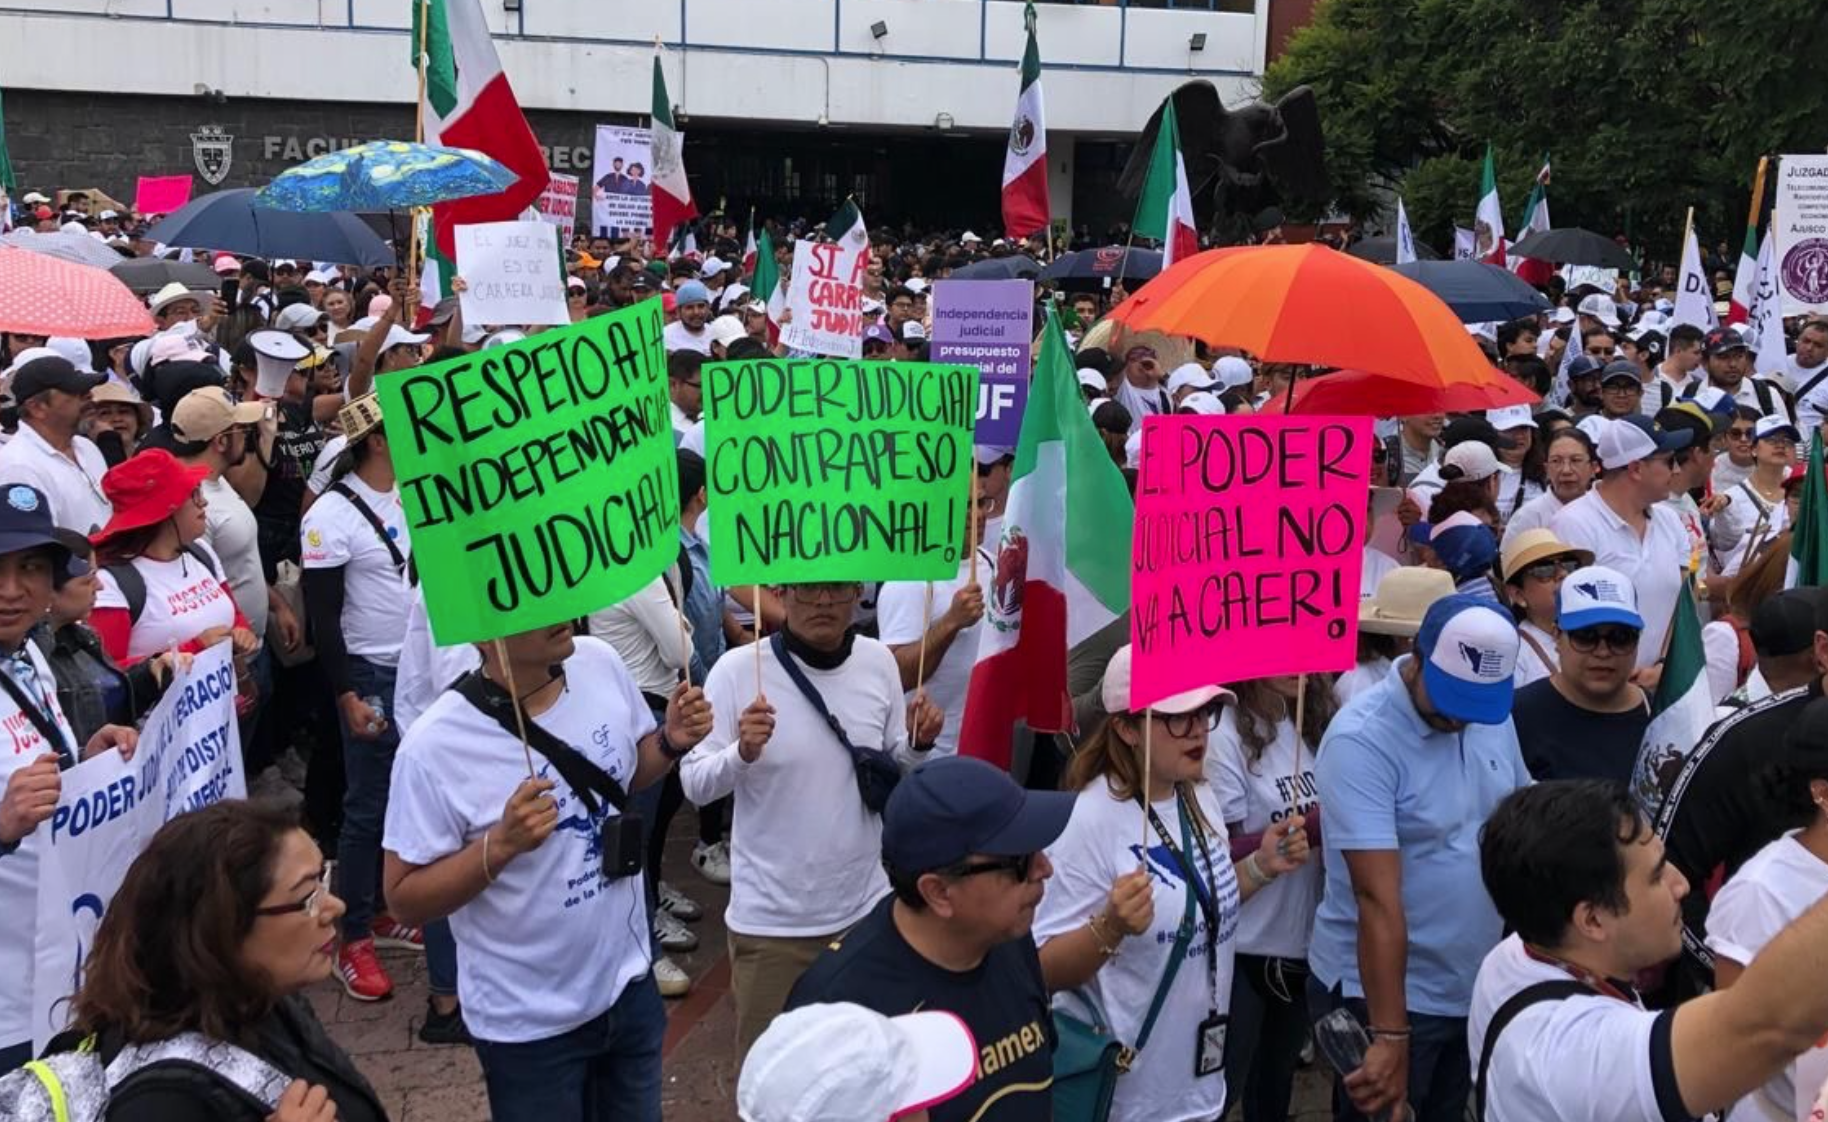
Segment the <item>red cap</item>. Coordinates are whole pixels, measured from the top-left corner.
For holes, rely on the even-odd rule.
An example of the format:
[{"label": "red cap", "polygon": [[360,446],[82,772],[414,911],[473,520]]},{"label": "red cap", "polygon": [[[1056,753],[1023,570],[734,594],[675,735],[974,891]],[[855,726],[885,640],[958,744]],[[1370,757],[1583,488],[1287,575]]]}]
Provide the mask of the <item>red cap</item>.
[{"label": "red cap", "polygon": [[114,509],[107,526],[92,535],[91,540],[98,545],[114,535],[160,523],[175,514],[210,474],[207,466],[182,464],[169,451],[154,448],[142,451],[110,469],[102,478],[102,491]]}]

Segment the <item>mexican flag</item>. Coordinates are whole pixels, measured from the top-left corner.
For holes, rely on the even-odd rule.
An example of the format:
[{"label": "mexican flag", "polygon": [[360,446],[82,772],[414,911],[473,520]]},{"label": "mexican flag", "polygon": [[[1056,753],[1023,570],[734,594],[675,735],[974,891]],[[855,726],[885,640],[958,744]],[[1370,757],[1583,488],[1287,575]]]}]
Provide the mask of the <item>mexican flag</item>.
[{"label": "mexican flag", "polygon": [[752,274],[756,266],[758,245],[755,228],[754,214],[752,209],[750,216],[741,265],[741,270],[745,273]]},{"label": "mexican flag", "polygon": [[1747,227],[1740,257],[1737,264],[1727,319],[1728,324],[1748,323],[1756,296],[1759,265],[1759,248],[1756,221]]},{"label": "mexican flag", "polygon": [[1001,210],[1006,237],[1024,237],[1048,227],[1050,213],[1046,163],[1046,136],[1039,53],[1035,32],[1036,12],[1030,2],[1025,9],[1027,40],[1020,71],[1020,88],[1009,138],[1002,179]]},{"label": "mexican flag", "polygon": [[1669,785],[1714,719],[1714,704],[1710,694],[1700,623],[1690,587],[1686,584],[1675,604],[1663,670],[1652,703],[1652,715],[1635,765],[1632,783],[1633,791],[1647,816],[1654,821]]},{"label": "mexican flag", "polygon": [[1793,530],[1792,555],[1796,570],[1795,587],[1828,587],[1828,480],[1824,479],[1823,440],[1812,440],[1797,520]]},{"label": "mexican flag", "polygon": [[11,195],[17,188],[17,182],[6,144],[3,108],[0,108],[0,233],[10,229],[12,225]]},{"label": "mexican flag", "polygon": [[1148,172],[1140,195],[1132,229],[1137,235],[1159,239],[1162,245],[1162,270],[1198,251],[1198,242],[1189,186],[1178,139],[1178,125],[1173,101],[1171,97],[1164,102],[1160,126],[1156,136]]},{"label": "mexican flag", "polygon": [[782,285],[771,233],[764,227],[753,252],[754,265],[750,286],[753,295],[764,302],[767,308],[768,335],[770,344],[778,341],[779,323],[786,306],[786,288]]},{"label": "mexican flag", "polygon": [[958,752],[1008,768],[1014,727],[1021,720],[1038,733],[1068,731],[1073,724],[1067,677],[1069,649],[1120,617],[1129,607],[1129,538],[1114,530],[1132,525],[1135,510],[1124,480],[1091,422],[1079,390],[1070,349],[1051,301],[1031,390],[1023,418],[1000,540],[995,543],[996,578],[987,595],[985,622],[967,692]]},{"label": "mexican flag", "polygon": [[844,246],[851,252],[867,251],[868,239],[863,217],[853,198],[847,198],[826,225],[824,231],[827,238]]},{"label": "mexican flag", "polygon": [[1394,259],[1396,264],[1413,263],[1417,261],[1415,243],[1402,198],[1398,196],[1397,203],[1395,245],[1395,255]]},{"label": "mexican flag", "polygon": [[481,151],[513,171],[519,178],[503,192],[437,204],[432,209],[431,238],[425,241],[426,259],[420,293],[437,293],[422,301],[424,313],[449,291],[455,251],[454,226],[517,219],[541,197],[550,179],[544,156],[509,83],[493,45],[480,0],[413,0],[412,60],[416,70],[420,64],[419,44],[423,35],[425,76],[424,135],[426,143]]},{"label": "mexican flag", "polygon": [[650,188],[653,222],[653,243],[657,246],[670,245],[673,227],[697,215],[683,163],[683,134],[676,129],[659,54],[655,54],[653,70],[653,98],[651,118],[651,173]]},{"label": "mexican flag", "polygon": [[1502,265],[1506,263],[1505,227],[1495,177],[1495,167],[1492,147],[1489,142],[1484,157],[1480,195],[1475,217],[1476,253],[1479,259],[1488,263]]},{"label": "mexican flag", "polygon": [[[1549,157],[1545,155],[1544,163],[1538,173],[1525,208],[1524,217],[1519,229],[1519,241],[1533,234],[1550,230],[1551,224],[1547,192],[1551,175],[1551,165]],[[1554,274],[1554,267],[1551,263],[1530,258],[1517,258],[1509,262],[1511,268],[1528,284],[1544,286]]]}]

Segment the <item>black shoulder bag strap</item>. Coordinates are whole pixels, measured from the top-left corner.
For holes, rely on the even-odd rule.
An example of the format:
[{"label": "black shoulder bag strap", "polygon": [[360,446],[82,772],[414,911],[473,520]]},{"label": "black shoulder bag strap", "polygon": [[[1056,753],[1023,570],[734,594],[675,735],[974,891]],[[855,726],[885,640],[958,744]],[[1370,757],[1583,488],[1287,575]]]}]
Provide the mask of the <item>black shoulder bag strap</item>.
[{"label": "black shoulder bag strap", "polygon": [[351,505],[369,524],[374,530],[382,543],[387,549],[397,571],[404,576],[407,566],[406,559],[388,533],[387,529],[376,513],[368,505],[364,500],[339,480],[331,485],[330,489],[345,498]]},{"label": "black shoulder bag strap", "polygon": [[[37,703],[30,699],[10,674],[0,668],[0,685],[38,732],[45,738],[48,745],[66,762],[60,766],[69,767],[80,761],[77,751],[78,746],[68,743],[62,732]],[[43,673],[34,665],[34,674],[42,677]]]},{"label": "black shoulder bag strap", "polygon": [[1487,1076],[1500,1034],[1521,1012],[1534,1005],[1594,992],[1590,987],[1572,979],[1538,982],[1515,994],[1500,1006],[1486,1026],[1475,1086],[1475,1122],[1484,1122],[1486,1115]]},{"label": "black shoulder bag strap", "polygon": [[[625,811],[630,799],[627,790],[600,766],[528,717],[525,722],[526,741],[532,750],[550,762],[593,815],[600,811],[599,795],[620,813]],[[459,680],[453,688],[477,709],[497,723],[512,739],[521,740],[521,731],[513,713],[514,703],[507,692],[486,679],[479,671],[472,671]]]},{"label": "black shoulder bag strap", "polygon": [[1828,379],[1828,364],[1824,364],[1823,369],[1814,375],[1795,392],[1793,399],[1799,405],[1824,379]]},{"label": "black shoulder bag strap", "polygon": [[860,751],[851,741],[838,719],[831,713],[822,696],[809,680],[795,658],[786,650],[783,632],[777,631],[769,639],[777,660],[805,698],[814,708],[855,762]]}]

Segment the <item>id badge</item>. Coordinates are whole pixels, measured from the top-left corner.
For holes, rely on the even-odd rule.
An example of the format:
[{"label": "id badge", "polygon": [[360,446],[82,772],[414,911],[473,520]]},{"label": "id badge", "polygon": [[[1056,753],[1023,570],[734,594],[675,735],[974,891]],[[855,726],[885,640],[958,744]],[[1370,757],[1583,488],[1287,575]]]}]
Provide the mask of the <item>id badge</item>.
[{"label": "id badge", "polygon": [[1229,1017],[1215,1012],[1199,1024],[1195,1063],[1195,1077],[1203,1077],[1223,1071],[1225,1048]]}]

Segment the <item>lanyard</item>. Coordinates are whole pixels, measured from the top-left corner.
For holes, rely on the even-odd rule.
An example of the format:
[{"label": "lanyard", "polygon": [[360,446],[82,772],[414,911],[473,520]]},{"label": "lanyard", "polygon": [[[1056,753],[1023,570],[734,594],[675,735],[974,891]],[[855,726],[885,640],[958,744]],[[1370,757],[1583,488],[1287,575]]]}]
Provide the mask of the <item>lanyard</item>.
[{"label": "lanyard", "polygon": [[[1182,923],[1192,923],[1193,905],[1197,906],[1208,927],[1206,954],[1211,1012],[1216,1014],[1218,1007],[1217,976],[1217,945],[1219,937],[1219,918],[1213,872],[1213,862],[1203,828],[1196,832],[1192,830],[1185,794],[1176,788],[1176,800],[1183,842],[1177,846],[1152,806],[1144,802],[1144,809],[1151,825],[1164,845],[1172,855],[1187,881],[1190,905]],[[1196,839],[1207,877],[1203,880],[1189,856]]]},{"label": "lanyard", "polygon": [[1524,943],[1525,954],[1534,960],[1559,969],[1597,994],[1637,1005],[1641,1004],[1635,991],[1631,987],[1600,976]]}]

